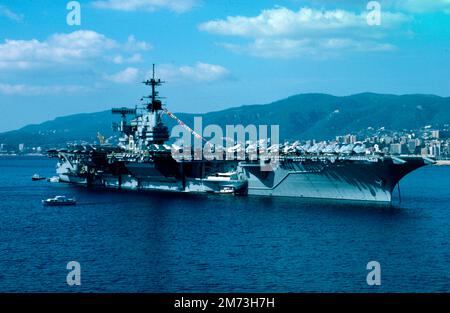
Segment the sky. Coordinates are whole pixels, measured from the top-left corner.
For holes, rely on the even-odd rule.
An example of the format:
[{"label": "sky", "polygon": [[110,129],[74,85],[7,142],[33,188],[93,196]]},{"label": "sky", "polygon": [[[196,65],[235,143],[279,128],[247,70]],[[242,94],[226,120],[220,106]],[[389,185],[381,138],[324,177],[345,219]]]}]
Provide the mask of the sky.
[{"label": "sky", "polygon": [[151,74],[152,63],[156,63],[157,75],[167,83],[159,89],[165,104],[173,112],[208,112],[246,104],[263,104],[301,93],[327,93],[340,96],[364,92],[399,94],[424,93],[450,97],[450,0],[390,0],[372,1],[348,0],[257,0],[93,0],[77,1],[79,7],[67,0],[0,0],[0,132],[5,131],[75,113],[95,112],[121,106],[134,107],[148,90],[141,82]]}]

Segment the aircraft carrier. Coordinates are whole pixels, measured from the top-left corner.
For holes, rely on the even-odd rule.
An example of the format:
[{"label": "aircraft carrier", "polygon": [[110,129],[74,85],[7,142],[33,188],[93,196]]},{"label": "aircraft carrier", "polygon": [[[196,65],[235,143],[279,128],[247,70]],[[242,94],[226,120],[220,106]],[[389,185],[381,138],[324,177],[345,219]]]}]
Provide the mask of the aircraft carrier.
[{"label": "aircraft carrier", "polygon": [[[209,159],[196,157],[197,151],[190,147],[182,147],[168,143],[170,139],[169,129],[162,121],[161,117],[164,113],[174,119],[194,136],[203,140],[208,145],[207,141],[181,121],[164,107],[156,89],[163,83],[160,79],[156,79],[153,70],[153,77],[143,82],[152,89],[143,108],[114,108],[111,113],[121,115],[122,120],[112,126],[121,134],[117,145],[105,145],[99,133],[99,145],[72,146],[66,149],[48,150],[49,156],[58,158],[57,171],[60,182],[109,188],[133,190],[150,190],[191,193],[212,193],[223,194],[335,199],[382,202],[391,202],[394,188],[405,175],[418,168],[434,162],[432,159],[419,156],[398,156],[376,153],[358,145],[306,146],[298,142],[269,145],[269,142],[234,142],[232,147],[214,147],[215,152],[226,154],[243,152],[243,157]],[[251,149],[255,151],[264,150],[270,152],[263,158],[255,160],[249,153]],[[268,171],[267,165],[273,166]]]}]

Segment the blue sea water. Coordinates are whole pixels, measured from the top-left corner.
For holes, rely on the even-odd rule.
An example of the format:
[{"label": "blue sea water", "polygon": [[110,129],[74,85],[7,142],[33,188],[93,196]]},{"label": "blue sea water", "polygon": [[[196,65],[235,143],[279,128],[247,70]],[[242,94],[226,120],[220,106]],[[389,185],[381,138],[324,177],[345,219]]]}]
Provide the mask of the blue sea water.
[{"label": "blue sea water", "polygon": [[[0,157],[0,292],[450,292],[450,167],[425,167],[414,172],[401,181],[402,202],[394,201],[394,208],[338,202],[309,201],[296,199],[130,192],[95,190],[43,181],[32,182],[31,177],[35,172],[48,177],[55,174],[55,160],[35,157]],[[41,199],[61,194],[75,196],[79,203],[73,207],[42,207]],[[67,263],[74,260],[81,264],[81,286],[68,286],[66,282]],[[367,286],[367,263],[374,260],[381,264],[381,286]]]}]

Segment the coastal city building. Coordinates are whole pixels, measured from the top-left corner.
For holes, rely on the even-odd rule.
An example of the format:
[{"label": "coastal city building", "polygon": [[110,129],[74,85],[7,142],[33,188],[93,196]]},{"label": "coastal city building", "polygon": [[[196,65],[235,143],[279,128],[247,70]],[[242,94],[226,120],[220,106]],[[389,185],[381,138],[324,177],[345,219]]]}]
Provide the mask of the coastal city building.
[{"label": "coastal city building", "polygon": [[[317,153],[331,145],[341,146],[350,145],[355,145],[364,146],[367,154],[376,153],[380,153],[396,155],[419,155],[433,157],[437,159],[450,159],[450,131],[448,125],[444,128],[432,127],[428,125],[420,129],[399,131],[390,131],[383,128],[375,129],[371,127],[363,131],[352,134],[348,134],[340,136],[336,136],[334,140],[322,140],[312,139],[301,141],[300,145],[313,147],[317,146]],[[57,146],[51,145],[32,146],[22,143],[14,145],[15,144],[0,143],[0,154],[18,155],[35,154],[44,154],[46,150],[54,148],[64,148],[65,146],[84,145],[94,144],[96,142],[90,142],[83,140],[76,142],[68,142],[64,145]],[[117,138],[111,137],[104,141],[108,144],[113,143]]]}]

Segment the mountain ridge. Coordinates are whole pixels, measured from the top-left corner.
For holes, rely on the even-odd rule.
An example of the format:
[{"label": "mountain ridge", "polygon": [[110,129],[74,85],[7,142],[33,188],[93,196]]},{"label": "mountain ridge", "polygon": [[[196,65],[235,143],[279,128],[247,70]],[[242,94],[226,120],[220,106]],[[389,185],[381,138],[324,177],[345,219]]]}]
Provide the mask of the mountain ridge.
[{"label": "mountain ridge", "polygon": [[[319,93],[308,93],[295,95],[266,104],[257,104],[243,105],[222,110],[199,114],[183,113],[174,113],[188,125],[193,127],[193,116],[203,116],[203,126],[210,124],[216,124],[220,126],[241,124],[245,126],[251,124],[280,125],[280,139],[331,139],[338,135],[343,135],[371,127],[384,127],[395,130],[410,129],[416,129],[429,124],[438,125],[450,122],[450,97],[444,97],[426,94],[412,94],[400,95],[365,92],[347,96],[337,96]],[[92,113],[81,113],[59,117],[39,124],[31,124],[16,130],[0,133],[0,143],[11,145],[22,143],[37,146],[62,145],[67,142],[76,140],[95,141],[97,131],[108,137],[112,135],[111,122],[120,120],[119,116],[113,116],[109,110]],[[176,122],[164,115],[164,120],[171,128]]]}]

